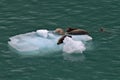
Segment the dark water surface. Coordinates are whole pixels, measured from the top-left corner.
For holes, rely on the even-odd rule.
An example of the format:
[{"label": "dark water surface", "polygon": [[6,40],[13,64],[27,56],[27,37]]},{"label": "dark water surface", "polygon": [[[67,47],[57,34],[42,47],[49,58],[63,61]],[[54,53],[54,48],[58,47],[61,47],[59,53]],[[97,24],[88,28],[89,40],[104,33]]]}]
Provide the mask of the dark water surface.
[{"label": "dark water surface", "polygon": [[[120,32],[120,0],[75,0],[77,1],[69,0],[0,0],[0,55],[0,80],[120,80],[120,36],[119,38]],[[8,43],[9,37],[19,34],[30,32],[39,29],[43,28],[47,29],[52,30],[58,27],[65,28],[69,27],[67,26],[71,26],[77,28],[82,28],[88,30],[93,38],[93,40],[90,45],[88,45],[89,48],[81,55],[73,56],[75,55],[64,55],[64,56],[60,53],[61,55],[58,56],[52,55],[48,57],[44,56],[32,57],[26,57],[20,56],[16,53],[11,51],[8,47]],[[99,32],[100,27],[104,27],[107,31],[108,32]]]}]

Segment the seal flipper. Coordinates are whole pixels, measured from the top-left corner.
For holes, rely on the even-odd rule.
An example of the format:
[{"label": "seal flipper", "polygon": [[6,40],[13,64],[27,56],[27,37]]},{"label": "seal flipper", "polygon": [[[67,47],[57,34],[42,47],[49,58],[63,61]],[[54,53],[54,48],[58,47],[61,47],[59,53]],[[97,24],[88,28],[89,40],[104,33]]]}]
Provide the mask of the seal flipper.
[{"label": "seal flipper", "polygon": [[72,38],[72,36],[70,35],[65,35],[63,36],[58,40],[57,45],[62,44],[64,39],[64,38],[68,36],[68,37]]}]

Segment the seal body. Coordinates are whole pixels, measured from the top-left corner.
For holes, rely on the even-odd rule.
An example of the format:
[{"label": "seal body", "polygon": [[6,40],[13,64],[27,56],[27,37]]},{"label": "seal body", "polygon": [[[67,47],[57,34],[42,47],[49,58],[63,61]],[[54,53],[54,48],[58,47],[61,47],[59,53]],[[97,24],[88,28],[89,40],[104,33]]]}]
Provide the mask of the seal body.
[{"label": "seal body", "polygon": [[67,31],[66,29],[67,34],[76,35],[84,35],[89,34],[86,30],[74,28],[67,28]]},{"label": "seal body", "polygon": [[66,32],[69,32],[73,30],[76,30],[78,28],[68,28],[67,27]]}]

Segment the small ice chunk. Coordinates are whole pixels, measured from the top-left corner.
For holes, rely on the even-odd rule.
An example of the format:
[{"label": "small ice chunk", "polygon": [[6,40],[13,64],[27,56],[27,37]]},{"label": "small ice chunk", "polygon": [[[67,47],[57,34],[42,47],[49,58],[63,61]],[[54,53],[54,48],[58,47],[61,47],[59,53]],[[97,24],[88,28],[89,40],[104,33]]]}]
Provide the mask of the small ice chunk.
[{"label": "small ice chunk", "polygon": [[49,31],[45,29],[40,29],[42,30],[37,30],[36,33],[42,37],[47,38],[48,37],[48,33]]},{"label": "small ice chunk", "polygon": [[54,34],[53,31],[49,31],[45,29],[40,29],[42,30],[36,30],[38,31],[34,32],[35,31],[27,33],[23,34],[16,35],[9,38],[11,40],[7,42],[9,43],[8,44],[14,49],[22,54],[22,53],[27,52],[28,52],[29,55],[29,52],[35,52],[33,51],[40,53],[38,54],[44,53],[42,54],[47,53],[49,54],[50,52],[53,53],[61,51],[64,51],[66,53],[81,53],[86,49],[84,44],[85,44],[86,41],[92,40],[92,37],[88,35],[72,35],[72,38],[66,37],[64,40],[64,44],[63,44],[59,46],[57,44],[58,39],[62,37],[59,35]]},{"label": "small ice chunk", "polygon": [[63,48],[63,52],[68,53],[83,53],[81,52],[85,51],[85,48],[86,50],[84,43],[83,45],[82,41],[76,41],[69,37],[66,37],[63,41],[64,43]]}]

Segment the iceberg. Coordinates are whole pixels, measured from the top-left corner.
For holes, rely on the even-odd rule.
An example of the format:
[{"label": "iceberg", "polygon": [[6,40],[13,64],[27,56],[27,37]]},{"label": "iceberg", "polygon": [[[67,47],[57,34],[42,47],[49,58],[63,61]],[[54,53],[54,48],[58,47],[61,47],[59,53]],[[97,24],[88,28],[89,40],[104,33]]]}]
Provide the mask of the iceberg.
[{"label": "iceberg", "polygon": [[68,53],[73,53],[77,51],[79,51],[81,53],[86,49],[84,43],[85,42],[93,39],[92,38],[92,37],[88,35],[72,35],[72,38],[71,39],[67,37],[65,38],[63,42],[64,42],[63,44],[59,45],[57,45],[57,43],[58,39],[62,36],[60,35],[56,35],[58,34],[53,33],[53,31],[49,31],[45,29],[40,29],[42,30],[39,30],[23,34],[18,34],[20,35],[13,36],[9,38],[10,40],[8,42],[9,46],[18,52],[23,53],[24,53],[28,52],[29,55],[29,52],[34,52],[35,51],[40,54],[43,53],[43,54],[46,53],[53,53],[61,51]]}]

